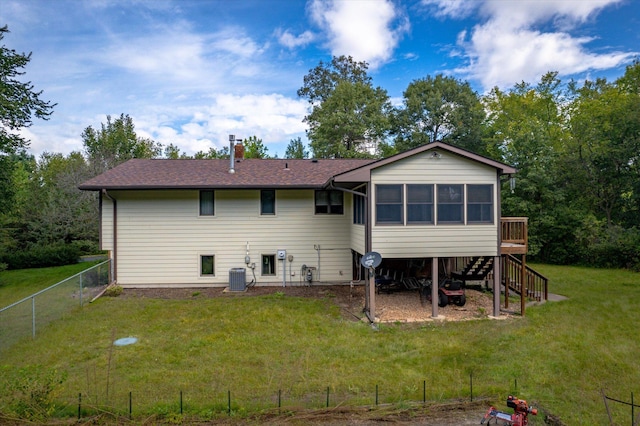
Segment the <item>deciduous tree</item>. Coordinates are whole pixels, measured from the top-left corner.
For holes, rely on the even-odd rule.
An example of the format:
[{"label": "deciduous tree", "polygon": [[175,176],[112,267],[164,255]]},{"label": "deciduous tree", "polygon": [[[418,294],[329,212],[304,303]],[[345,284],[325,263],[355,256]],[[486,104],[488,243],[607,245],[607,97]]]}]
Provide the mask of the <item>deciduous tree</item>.
[{"label": "deciduous tree", "polygon": [[301,159],[308,158],[309,154],[304,145],[300,137],[295,138],[297,139],[291,139],[287,147],[285,154],[285,158],[290,159]]},{"label": "deciduous tree", "polygon": [[255,159],[263,159],[269,157],[267,153],[268,149],[264,145],[261,139],[257,138],[257,136],[252,136],[243,141],[244,149],[244,157],[248,159],[252,158]]},{"label": "deciduous tree", "polygon": [[82,136],[85,153],[96,175],[132,158],[154,158],[162,155],[162,146],[150,139],[138,137],[135,132],[135,127],[133,121],[129,115],[121,114],[119,118],[112,121],[111,116],[107,115],[107,124],[102,123],[100,129],[96,130],[90,126],[84,130]]},{"label": "deciduous tree", "polygon": [[482,127],[485,114],[478,95],[472,89],[468,83],[439,74],[434,77],[429,76],[425,78],[412,81],[404,92],[404,107],[396,110],[394,117],[394,129],[396,149],[402,151],[434,141],[442,141],[465,148],[478,153],[486,153],[482,141]]},{"label": "deciduous tree", "polygon": [[[26,73],[23,70],[31,59],[31,54],[19,53],[2,45],[0,49],[0,154],[12,153],[28,145],[28,141],[16,132],[22,129],[31,126],[33,118],[48,119],[52,113],[55,105],[40,99],[42,91],[36,92],[31,82],[22,82],[19,78]],[[0,27],[0,42],[4,39],[5,34],[9,32],[8,26]]]},{"label": "deciduous tree", "polygon": [[310,126],[307,132],[315,157],[328,158],[372,156],[376,153],[376,144],[387,136],[390,124],[389,120],[391,105],[386,91],[380,87],[374,88],[367,72],[368,65],[364,62],[356,62],[351,57],[342,56],[333,58],[330,64],[321,63],[304,77],[304,85],[298,92],[299,96],[307,99],[310,104],[310,113],[302,120]]}]

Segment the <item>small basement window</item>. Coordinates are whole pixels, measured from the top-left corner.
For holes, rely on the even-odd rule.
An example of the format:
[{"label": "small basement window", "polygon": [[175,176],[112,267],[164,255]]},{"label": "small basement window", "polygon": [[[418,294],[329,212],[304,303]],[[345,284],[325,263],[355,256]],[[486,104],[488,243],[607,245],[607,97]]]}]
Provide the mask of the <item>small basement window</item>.
[{"label": "small basement window", "polygon": [[261,273],[264,277],[264,275],[272,276],[276,275],[275,266],[275,254],[271,254],[267,255],[262,255],[262,264]]},{"label": "small basement window", "polygon": [[200,276],[215,276],[215,255],[200,255]]}]

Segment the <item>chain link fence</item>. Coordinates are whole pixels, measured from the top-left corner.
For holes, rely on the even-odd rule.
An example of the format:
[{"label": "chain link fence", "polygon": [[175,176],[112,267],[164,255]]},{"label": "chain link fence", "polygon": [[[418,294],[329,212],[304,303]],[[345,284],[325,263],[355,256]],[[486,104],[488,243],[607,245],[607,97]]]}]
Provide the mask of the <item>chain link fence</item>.
[{"label": "chain link fence", "polygon": [[6,307],[0,309],[0,352],[26,337],[36,338],[37,332],[53,321],[59,319],[66,313],[89,302],[101,292],[111,281],[112,274],[111,269],[111,260],[109,259]]}]

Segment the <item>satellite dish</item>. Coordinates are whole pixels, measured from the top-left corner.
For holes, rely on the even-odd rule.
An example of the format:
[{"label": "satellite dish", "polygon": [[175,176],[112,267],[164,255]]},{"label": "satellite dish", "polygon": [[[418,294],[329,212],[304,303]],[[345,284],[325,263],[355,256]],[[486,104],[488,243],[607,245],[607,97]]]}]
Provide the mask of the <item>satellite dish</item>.
[{"label": "satellite dish", "polygon": [[367,252],[361,259],[361,265],[367,268],[375,268],[379,266],[381,264],[382,258],[380,254],[376,252]]}]

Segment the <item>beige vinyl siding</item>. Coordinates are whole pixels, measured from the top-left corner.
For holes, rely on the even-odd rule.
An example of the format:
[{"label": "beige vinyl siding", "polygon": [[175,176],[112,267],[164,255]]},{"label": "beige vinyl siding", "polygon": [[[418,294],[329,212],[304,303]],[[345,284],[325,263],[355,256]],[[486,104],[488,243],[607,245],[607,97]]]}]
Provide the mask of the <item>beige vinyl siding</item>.
[{"label": "beige vinyl siding", "polygon": [[351,243],[351,248],[355,251],[361,254],[365,254],[365,231],[366,229],[364,225],[351,224],[351,233],[350,237]]},{"label": "beige vinyl siding", "polygon": [[[481,164],[440,150],[441,158],[432,158],[430,151],[375,169],[372,174],[372,244],[373,250],[388,258],[417,257],[447,257],[480,255],[493,256],[497,255],[498,225],[500,219],[496,217],[498,210],[495,205],[497,198],[497,181],[495,168]],[[423,184],[494,184],[494,225],[465,225],[461,224],[447,225],[375,225],[375,184],[410,184],[412,183]]]},{"label": "beige vinyl siding", "polygon": [[[284,273],[287,285],[300,285],[301,265],[320,267],[320,280],[325,281],[349,280],[351,268],[349,229],[350,218],[345,207],[345,215],[314,215],[314,192],[309,190],[276,190],[276,215],[260,216],[260,190],[215,190],[215,215],[211,217],[199,217],[199,192],[194,191],[127,191],[113,192],[118,204],[118,282],[124,286],[227,286],[230,268],[246,267],[244,262],[248,244],[250,261],[256,264],[255,272],[258,284],[282,285]],[[286,262],[286,272],[282,270],[283,261],[276,261],[276,276],[261,276],[261,255],[275,254],[279,248],[294,256],[293,263]],[[215,276],[200,277],[200,255],[215,255]],[[254,279],[251,270],[247,268],[247,281]],[[319,276],[315,270],[314,281]]]},{"label": "beige vinyl siding", "polygon": [[362,224],[354,224],[353,222],[354,210],[353,212],[354,205],[353,201],[354,199],[354,195],[350,193],[345,193],[345,202],[346,204],[348,199],[348,209],[345,203],[345,211],[348,216],[348,220],[350,225],[350,245],[351,249],[361,254],[365,254],[365,233],[366,227]]},{"label": "beige vinyl siding", "polygon": [[108,198],[102,195],[101,227],[101,237],[100,246],[101,250],[106,250],[111,251],[114,249],[113,240],[114,231],[113,226],[113,202]]}]

